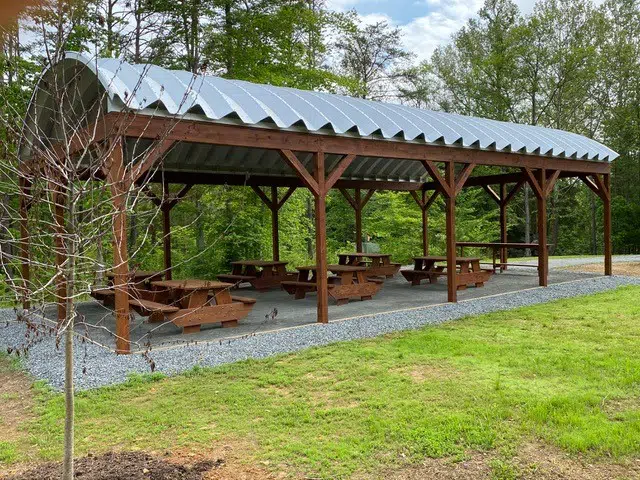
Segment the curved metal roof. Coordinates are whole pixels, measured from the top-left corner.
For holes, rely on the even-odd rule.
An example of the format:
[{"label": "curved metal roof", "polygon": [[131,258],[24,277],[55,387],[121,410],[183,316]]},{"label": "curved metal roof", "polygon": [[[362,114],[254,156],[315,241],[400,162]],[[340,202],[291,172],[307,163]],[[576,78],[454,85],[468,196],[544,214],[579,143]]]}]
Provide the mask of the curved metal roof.
[{"label": "curved metal roof", "polygon": [[64,62],[85,65],[95,74],[108,96],[108,111],[153,109],[154,114],[169,115],[194,114],[201,119],[214,122],[239,122],[247,125],[264,126],[321,133],[390,139],[405,141],[558,157],[605,161],[610,161],[618,157],[617,153],[598,142],[578,134],[559,130],[426,110],[403,105],[370,101],[341,95],[272,86],[166,69],[158,66],[130,64],[119,59],[97,59],[69,51]]}]

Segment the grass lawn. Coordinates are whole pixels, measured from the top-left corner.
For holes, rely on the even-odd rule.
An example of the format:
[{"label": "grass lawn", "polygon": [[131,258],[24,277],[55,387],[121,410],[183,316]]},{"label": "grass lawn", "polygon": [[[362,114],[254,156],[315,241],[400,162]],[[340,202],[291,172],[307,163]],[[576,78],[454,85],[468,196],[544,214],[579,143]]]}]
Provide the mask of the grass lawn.
[{"label": "grass lawn", "polygon": [[[464,319],[440,326],[363,341],[349,342],[259,361],[248,361],[213,369],[201,369],[173,378],[154,376],[134,378],[126,385],[77,394],[77,454],[127,449],[186,451],[204,453],[227,443],[242,449],[244,461],[315,478],[360,476],[423,462],[428,458],[466,459],[471,452],[492,452],[491,469],[495,478],[518,478],[518,467],[512,462],[521,447],[535,441],[596,463],[602,461],[626,464],[640,455],[640,287],[625,287],[608,293]],[[18,462],[26,458],[57,459],[61,456],[63,396],[37,388],[33,416],[20,427],[24,435],[0,443],[0,461]]]}]

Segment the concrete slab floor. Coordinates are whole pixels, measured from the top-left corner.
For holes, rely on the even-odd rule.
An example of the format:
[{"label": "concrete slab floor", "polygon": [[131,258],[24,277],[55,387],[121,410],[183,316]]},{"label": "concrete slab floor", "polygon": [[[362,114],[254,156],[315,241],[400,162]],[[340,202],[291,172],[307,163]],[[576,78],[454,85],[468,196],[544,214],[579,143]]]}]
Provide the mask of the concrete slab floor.
[{"label": "concrete slab floor", "polygon": [[[262,293],[248,287],[233,291],[239,295],[257,298],[253,311],[235,328],[222,328],[217,324],[203,326],[200,332],[187,335],[181,334],[181,329],[170,323],[148,324],[146,318],[133,314],[131,326],[131,339],[134,344],[133,350],[144,349],[144,344],[148,339],[154,347],[164,347],[202,341],[221,341],[316,322],[316,294],[308,294],[306,299],[296,300],[284,291],[276,289]],[[382,289],[371,301],[350,301],[347,305],[337,306],[330,298],[329,313],[330,321],[334,321],[373,314],[440,304],[447,302],[447,286],[444,278],[437,283],[412,287],[400,274],[386,280]],[[508,293],[538,287],[537,270],[512,268],[507,272],[495,274],[481,289],[472,287],[458,292],[458,301]],[[89,337],[101,344],[112,345],[114,341],[111,332],[115,332],[115,319],[112,311],[94,301],[79,304],[78,313],[91,326],[79,329],[80,333],[87,333]],[[598,275],[551,269],[549,276],[549,284],[591,278]],[[277,308],[277,315],[272,319],[270,314]],[[501,302],[498,295],[495,302]]]}]

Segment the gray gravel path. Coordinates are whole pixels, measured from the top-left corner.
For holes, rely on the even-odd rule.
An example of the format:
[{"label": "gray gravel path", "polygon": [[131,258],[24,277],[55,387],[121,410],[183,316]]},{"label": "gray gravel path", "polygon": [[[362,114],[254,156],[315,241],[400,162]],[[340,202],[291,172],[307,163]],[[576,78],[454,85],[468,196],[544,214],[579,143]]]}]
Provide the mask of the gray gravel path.
[{"label": "gray gravel path", "polygon": [[[151,355],[157,366],[157,371],[170,375],[188,370],[196,366],[214,366],[251,358],[261,358],[341,341],[373,337],[392,332],[418,328],[427,325],[433,325],[467,316],[509,309],[604,291],[628,284],[640,285],[640,278],[615,276],[587,279],[489,297],[473,299],[454,304],[445,304],[333,322],[327,325],[311,324],[295,328],[267,333],[230,341],[194,344],[165,350],[154,350]],[[126,380],[130,373],[149,373],[149,366],[141,355],[117,356],[94,345],[78,346],[75,360],[77,389],[82,390],[120,383]],[[36,378],[44,380],[57,390],[63,387],[63,352],[54,348],[53,339],[47,339],[32,347],[28,356],[24,361],[25,368]],[[24,327],[13,323],[0,327],[0,347],[14,346],[24,340]],[[12,318],[13,312],[0,309],[0,320]],[[83,375],[82,370],[85,365],[88,371]]]},{"label": "gray gravel path", "polygon": [[[603,265],[604,261],[604,256],[592,256],[588,257],[568,258],[549,258],[549,268],[561,268],[581,265],[594,264],[598,263]],[[640,262],[640,255],[616,255],[611,258],[614,263],[627,262]],[[532,260],[520,261],[513,257],[512,261],[520,263],[535,265],[538,261],[536,259]]]}]

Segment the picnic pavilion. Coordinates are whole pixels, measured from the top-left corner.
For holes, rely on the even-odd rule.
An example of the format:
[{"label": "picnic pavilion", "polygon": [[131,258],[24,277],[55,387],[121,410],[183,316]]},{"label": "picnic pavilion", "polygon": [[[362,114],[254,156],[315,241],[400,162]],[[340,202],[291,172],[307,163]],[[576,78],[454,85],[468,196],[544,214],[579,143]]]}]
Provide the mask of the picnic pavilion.
[{"label": "picnic pavilion", "polygon": [[[357,251],[362,252],[362,210],[374,192],[382,190],[404,191],[413,196],[422,213],[422,254],[428,255],[428,210],[438,195],[444,197],[446,213],[446,274],[448,302],[456,302],[456,198],[465,187],[483,187],[500,209],[500,241],[507,243],[507,204],[524,185],[529,184],[537,200],[538,285],[548,285],[547,200],[558,178],[578,177],[599,196],[604,206],[604,275],[612,275],[610,163],[618,154],[598,142],[570,132],[418,109],[398,104],[382,103],[339,95],[249,83],[146,65],[134,65],[115,59],[94,59],[70,52],[52,71],[69,79],[68,88],[79,90],[83,105],[98,112],[67,148],[73,153],[91,144],[112,144],[108,175],[113,181],[112,193],[117,215],[113,228],[116,341],[118,352],[129,352],[130,307],[127,295],[127,218],[122,193],[144,179],[162,183],[166,193],[170,184],[186,185],[176,197],[155,199],[162,210],[164,230],[164,265],[168,279],[171,274],[170,208],[195,184],[250,186],[272,211],[273,260],[279,259],[278,211],[296,188],[307,188],[315,198],[316,261],[318,270],[317,322],[328,323],[326,232],[325,198],[330,189],[341,189],[355,213]],[[58,142],[51,106],[56,100],[46,88],[47,70],[39,82],[29,108],[20,155],[24,162]],[[28,259],[27,200],[21,202],[23,257]],[[473,176],[475,166],[501,167],[505,173]],[[135,164],[131,153],[142,146],[151,152]],[[29,280],[29,263],[22,264],[22,279]],[[279,198],[278,187],[289,189]]]}]

